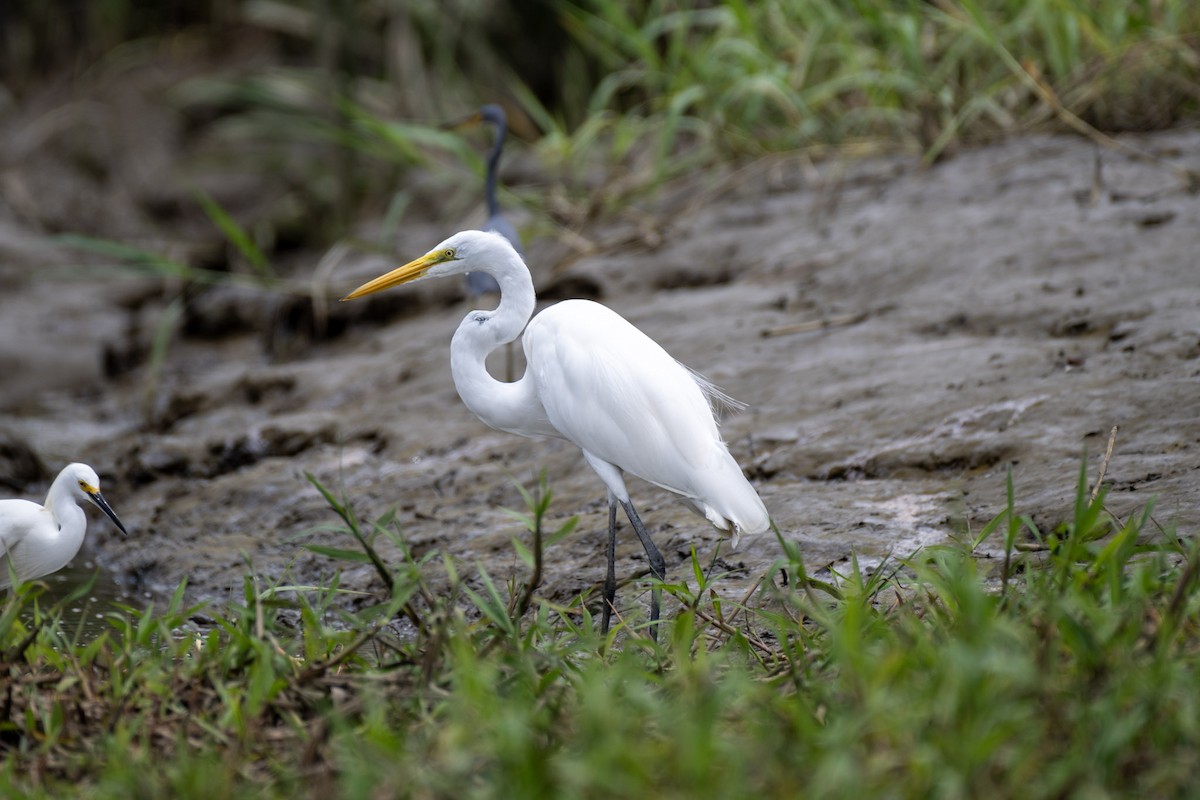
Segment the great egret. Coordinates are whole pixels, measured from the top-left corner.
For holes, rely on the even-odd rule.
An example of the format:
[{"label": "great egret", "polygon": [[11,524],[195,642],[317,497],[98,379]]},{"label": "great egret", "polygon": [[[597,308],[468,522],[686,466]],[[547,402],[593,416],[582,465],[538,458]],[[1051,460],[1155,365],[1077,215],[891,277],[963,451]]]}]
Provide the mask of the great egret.
[{"label": "great egret", "polygon": [[[502,289],[498,308],[468,312],[451,342],[451,370],[458,393],[470,410],[491,427],[529,437],[558,437],[576,444],[608,489],[609,531],[602,628],[607,631],[615,597],[616,503],[623,507],[648,556],[651,573],[661,581],[665,578],[665,564],[631,502],[622,474],[626,471],[680,495],[685,504],[731,535],[735,550],[741,535],[761,533],[770,526],[767,510],[721,439],[709,400],[723,399],[716,389],[673,359],[663,348],[612,310],[589,300],[568,300],[549,307],[530,321],[535,295],[530,272],[506,238],[491,232],[465,231],[453,235],[424,256],[367,283],[342,299],[348,300],[411,281],[477,271],[489,273]],[[493,379],[484,366],[488,353],[521,334],[528,367],[521,379],[507,384]],[[655,588],[651,601],[651,633],[656,636],[660,592]]]},{"label": "great egret", "polygon": [[[455,128],[476,124],[490,124],[493,129],[493,145],[486,162],[485,183],[485,198],[489,217],[482,230],[493,231],[505,237],[523,258],[524,254],[520,237],[516,229],[500,209],[497,196],[498,168],[507,133],[506,115],[502,108],[495,104],[486,104],[473,114],[456,123],[451,123],[446,127]],[[469,294],[474,298],[484,294],[498,294],[501,290],[494,278],[486,272],[467,272],[466,279]],[[511,380],[511,364],[509,371]]]},{"label": "great egret", "polygon": [[10,587],[10,567],[20,582],[33,580],[58,571],[73,559],[82,545],[87,525],[86,515],[77,503],[86,499],[102,510],[122,533],[127,535],[126,529],[100,492],[98,475],[89,465],[73,463],[66,466],[52,483],[44,505],[21,499],[0,500],[0,589]]}]

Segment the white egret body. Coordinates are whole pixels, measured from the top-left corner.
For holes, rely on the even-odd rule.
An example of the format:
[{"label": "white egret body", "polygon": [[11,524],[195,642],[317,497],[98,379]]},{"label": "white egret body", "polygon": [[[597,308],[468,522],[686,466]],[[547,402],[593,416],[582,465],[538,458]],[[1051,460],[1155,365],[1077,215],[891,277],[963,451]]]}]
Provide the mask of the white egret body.
[{"label": "white egret body", "polygon": [[81,548],[87,526],[86,515],[78,503],[83,499],[93,503],[105,513],[122,533],[127,534],[126,529],[100,493],[98,475],[91,467],[80,463],[72,463],[65,467],[52,483],[44,505],[21,499],[0,500],[0,589],[10,587],[10,567],[20,582],[33,580],[55,572],[67,565]]},{"label": "white egret body", "polygon": [[[520,256],[503,236],[489,232],[467,231],[454,235],[420,258],[362,286],[343,299],[351,299],[409,281],[474,272],[488,272],[500,286],[501,300],[495,311],[471,311],[462,321],[451,342],[451,372],[461,399],[481,420],[492,427],[529,437],[558,437],[575,443],[609,490],[610,525],[603,628],[607,628],[615,591],[614,573],[616,502],[623,506],[648,555],[653,575],[663,580],[666,566],[632,506],[622,473],[629,472],[681,496],[684,502],[732,537],[735,549],[742,534],[758,534],[770,528],[769,514],[720,437],[708,396],[720,394],[668,355],[663,348],[612,310],[588,300],[568,300],[551,306],[529,321],[536,301],[531,276]],[[498,382],[486,371],[485,360],[489,352],[519,336],[524,328],[523,347],[528,366],[522,378],[510,383]],[[651,599],[651,621],[658,620],[657,591]]]}]

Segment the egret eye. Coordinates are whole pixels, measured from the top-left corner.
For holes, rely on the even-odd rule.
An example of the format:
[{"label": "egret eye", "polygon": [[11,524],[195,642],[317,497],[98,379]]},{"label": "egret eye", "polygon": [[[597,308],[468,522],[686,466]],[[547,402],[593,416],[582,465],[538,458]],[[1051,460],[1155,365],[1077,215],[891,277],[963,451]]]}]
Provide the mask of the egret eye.
[{"label": "egret eye", "polygon": [[87,485],[85,481],[80,480],[79,482],[78,480],[78,485],[82,488],[86,488]]},{"label": "egret eye", "polygon": [[446,260],[453,259],[456,251],[452,248],[448,248],[450,249],[445,250],[442,257]]}]

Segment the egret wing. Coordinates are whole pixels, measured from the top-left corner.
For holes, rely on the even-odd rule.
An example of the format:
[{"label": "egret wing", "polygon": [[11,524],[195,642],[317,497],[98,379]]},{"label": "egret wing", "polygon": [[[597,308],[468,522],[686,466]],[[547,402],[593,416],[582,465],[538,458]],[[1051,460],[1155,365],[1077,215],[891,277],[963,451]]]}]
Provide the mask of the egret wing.
[{"label": "egret wing", "polygon": [[762,502],[721,439],[706,393],[713,389],[672,358],[662,347],[610,309],[587,300],[565,301],[542,312],[528,325],[524,340],[527,359],[541,403],[554,427],[590,455],[678,494],[717,527],[733,531],[734,547],[741,533],[759,533],[769,528],[769,517]]},{"label": "egret wing", "polygon": [[697,496],[697,475],[722,468],[722,455],[728,457],[702,390],[689,372],[646,335],[611,310],[594,302],[566,301],[541,312],[531,323],[525,334],[527,355],[539,396],[553,425],[582,449],[648,481],[687,496]]},{"label": "egret wing", "polygon": [[23,564],[16,549],[20,544],[38,524],[46,524],[48,513],[41,505],[26,500],[13,499],[0,501],[0,589],[7,588],[12,584],[9,579],[10,561],[18,576],[22,575]]}]

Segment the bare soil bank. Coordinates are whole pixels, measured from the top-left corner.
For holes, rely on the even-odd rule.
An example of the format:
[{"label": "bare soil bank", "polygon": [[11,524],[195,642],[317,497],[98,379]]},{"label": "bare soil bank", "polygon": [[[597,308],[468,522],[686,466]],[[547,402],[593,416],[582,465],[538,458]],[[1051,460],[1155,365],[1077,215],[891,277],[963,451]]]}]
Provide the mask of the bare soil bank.
[{"label": "bare soil bank", "polygon": [[[595,242],[621,242],[568,262],[564,244],[543,240],[528,243],[536,284],[561,297],[585,287],[750,408],[724,422],[725,436],[787,538],[798,541],[812,568],[835,564],[854,550],[872,561],[980,528],[1004,506],[1004,471],[1012,465],[1019,507],[1047,528],[1069,515],[1082,453],[1094,474],[1112,425],[1121,426],[1108,476],[1111,511],[1123,517],[1156,496],[1155,519],[1191,535],[1200,516],[1200,202],[1165,168],[1103,151],[1102,183],[1094,183],[1095,147],[1075,138],[1031,137],[972,151],[927,169],[903,157],[812,167],[784,158],[734,175],[704,176],[658,199],[638,222],[612,221],[584,233]],[[250,290],[218,289],[192,299],[145,418],[145,355],[158,311],[153,280],[56,273],[51,266],[79,260],[49,247],[20,211],[21,168],[9,166],[0,229],[0,474],[12,494],[45,490],[29,450],[53,471],[73,459],[98,467],[107,496],[133,533],[126,541],[96,518],[84,549],[136,590],[166,591],[186,576],[195,597],[239,596],[248,563],[265,579],[320,584],[343,566],[301,549],[305,542],[350,546],[324,527],[337,521],[303,475],[309,471],[371,519],[391,508],[418,555],[436,547],[499,578],[523,571],[509,541],[524,532],[502,509],[522,507],[513,479],[529,484],[545,468],[555,495],[551,523],[578,514],[578,530],[550,550],[543,594],[561,602],[599,588],[606,517],[603,486],[568,444],[525,440],[485,428],[459,402],[448,374],[448,340],[467,307],[452,301],[460,286],[416,287],[376,306],[335,307],[324,337],[309,336],[302,305]],[[676,580],[686,578],[690,547],[707,563],[722,537],[664,492],[633,480],[630,489]],[[781,555],[776,539],[763,535],[722,556],[725,594],[736,597]],[[1200,132],[1180,130],[1130,139],[1147,150],[1200,170]],[[391,263],[372,257],[348,259],[331,275],[328,300]],[[451,222],[406,228],[397,257],[413,258],[462,225]],[[648,574],[641,548],[627,528],[619,550],[621,577]],[[365,566],[343,576],[347,588],[379,588]]]}]

